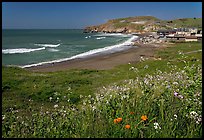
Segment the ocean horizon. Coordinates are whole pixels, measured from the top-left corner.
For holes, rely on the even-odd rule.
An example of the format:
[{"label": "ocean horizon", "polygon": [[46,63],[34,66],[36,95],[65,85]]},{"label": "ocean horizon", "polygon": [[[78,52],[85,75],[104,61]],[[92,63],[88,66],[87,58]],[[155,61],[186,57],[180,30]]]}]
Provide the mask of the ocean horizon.
[{"label": "ocean horizon", "polygon": [[23,68],[28,67],[40,65],[49,63],[58,62],[69,60],[77,58],[83,58],[95,55],[98,55],[106,53],[112,53],[126,49],[130,48],[133,40],[137,39],[137,37],[129,34],[111,33],[113,34],[97,33],[83,33],[83,29],[2,29],[2,65],[13,65],[18,66]]}]

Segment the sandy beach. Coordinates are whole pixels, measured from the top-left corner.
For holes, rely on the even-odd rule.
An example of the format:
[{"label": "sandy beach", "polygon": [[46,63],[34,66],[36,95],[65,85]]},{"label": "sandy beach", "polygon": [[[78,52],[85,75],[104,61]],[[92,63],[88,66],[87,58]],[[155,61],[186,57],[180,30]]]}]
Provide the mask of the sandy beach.
[{"label": "sandy beach", "polygon": [[154,57],[154,52],[155,50],[160,48],[162,46],[156,46],[148,44],[135,44],[139,47],[136,47],[123,51],[110,54],[107,54],[95,56],[91,56],[87,58],[79,59],[75,59],[61,62],[49,64],[46,64],[32,67],[26,68],[25,69],[38,72],[49,72],[60,71],[70,69],[89,69],[102,70],[111,69],[116,66],[124,64],[140,62],[141,57]]}]

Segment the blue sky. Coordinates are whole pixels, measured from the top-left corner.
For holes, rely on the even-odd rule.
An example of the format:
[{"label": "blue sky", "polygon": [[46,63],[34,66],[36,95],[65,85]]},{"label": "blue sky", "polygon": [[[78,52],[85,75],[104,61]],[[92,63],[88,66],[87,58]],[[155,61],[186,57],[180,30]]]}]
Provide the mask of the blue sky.
[{"label": "blue sky", "polygon": [[104,23],[110,19],[125,17],[136,16],[148,16],[146,15],[154,16],[160,19],[167,20],[178,18],[191,18],[195,17],[198,18],[202,17],[202,2],[2,2],[2,28],[31,29],[76,29],[83,28],[90,25],[96,25]]}]

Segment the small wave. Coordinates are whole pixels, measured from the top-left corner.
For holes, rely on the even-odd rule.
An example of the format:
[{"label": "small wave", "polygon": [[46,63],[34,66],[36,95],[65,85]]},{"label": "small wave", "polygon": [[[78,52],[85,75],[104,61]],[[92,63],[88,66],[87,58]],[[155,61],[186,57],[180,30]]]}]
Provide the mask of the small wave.
[{"label": "small wave", "polygon": [[84,38],[91,38],[91,36],[87,36]]},{"label": "small wave", "polygon": [[4,54],[15,54],[26,53],[36,51],[43,50],[46,48],[44,47],[40,48],[32,49],[23,48],[13,49],[3,49],[2,52]]},{"label": "small wave", "polygon": [[126,49],[133,46],[130,46],[134,43],[132,41],[136,40],[139,37],[137,36],[133,36],[126,41],[120,44],[109,46],[102,48],[91,50],[87,52],[82,53],[68,58],[65,58],[51,61],[43,62],[35,64],[25,65],[26,66],[21,66],[21,68],[25,68],[30,67],[37,66],[45,64],[55,63],[65,61],[74,59],[79,58],[84,58],[88,56],[94,55],[100,53],[113,52],[120,51]]},{"label": "small wave", "polygon": [[97,37],[96,39],[98,40],[106,38],[107,37]]},{"label": "small wave", "polygon": [[62,44],[53,45],[55,44],[33,44],[37,46],[48,47],[57,47],[61,45]]},{"label": "small wave", "polygon": [[48,51],[53,52],[58,52],[60,50],[56,49],[48,49]]}]

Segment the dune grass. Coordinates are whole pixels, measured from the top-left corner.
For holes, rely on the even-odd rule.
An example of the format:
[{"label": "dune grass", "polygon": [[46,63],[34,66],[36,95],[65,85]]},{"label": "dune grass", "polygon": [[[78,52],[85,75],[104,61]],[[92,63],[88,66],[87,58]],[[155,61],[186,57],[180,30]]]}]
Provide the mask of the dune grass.
[{"label": "dune grass", "polygon": [[154,57],[161,58],[160,60],[145,59],[141,59],[141,63],[122,65],[110,70],[67,70],[67,71],[44,73],[27,71],[23,69],[12,67],[2,67],[2,137],[40,137],[50,138],[54,137],[85,138],[93,137],[118,138],[165,138],[169,137],[174,138],[193,138],[202,137],[202,51],[192,52],[196,50],[202,50],[202,43],[177,43],[157,52]]}]

